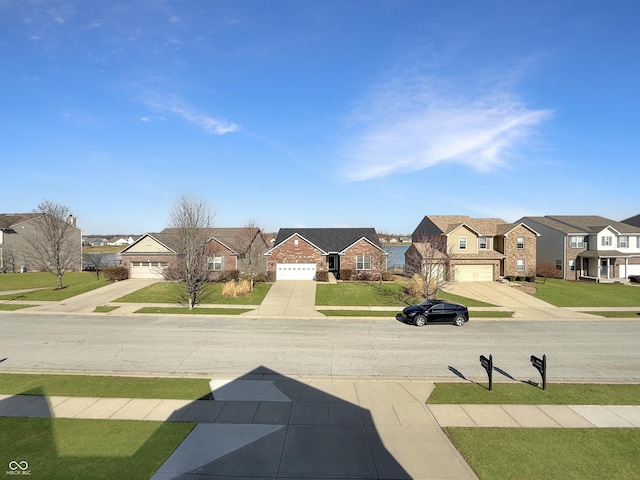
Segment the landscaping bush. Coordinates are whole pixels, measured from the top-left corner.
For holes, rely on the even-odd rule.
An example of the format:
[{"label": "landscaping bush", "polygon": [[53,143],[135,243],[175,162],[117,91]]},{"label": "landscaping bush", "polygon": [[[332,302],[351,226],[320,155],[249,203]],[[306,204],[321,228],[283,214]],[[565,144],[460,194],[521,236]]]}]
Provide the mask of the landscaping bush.
[{"label": "landscaping bush", "polygon": [[416,274],[409,280],[407,289],[410,296],[418,298],[422,298],[426,296],[426,290],[424,280],[420,275]]},{"label": "landscaping bush", "polygon": [[268,271],[267,274],[267,281],[270,282],[275,282],[276,280],[276,272],[274,271]]},{"label": "landscaping bush", "polygon": [[339,275],[341,280],[345,281],[349,281],[352,280],[353,271],[350,269],[341,269]]},{"label": "landscaping bush", "polygon": [[535,277],[533,276],[526,276],[525,278],[525,282],[534,283],[535,281]]},{"label": "landscaping bush", "polygon": [[370,281],[374,280],[374,274],[368,271],[358,271],[351,277],[355,280],[360,281]]},{"label": "landscaping bush", "polygon": [[236,281],[240,278],[240,274],[238,270],[230,270],[226,271],[218,272],[218,274],[215,281],[222,283],[230,282],[232,281]]},{"label": "landscaping bush", "polygon": [[119,281],[128,279],[128,275],[129,273],[127,268],[123,266],[116,266],[112,267],[107,267],[102,270],[102,274],[104,278],[110,281]]},{"label": "landscaping bush", "polygon": [[243,280],[239,282],[232,280],[223,284],[222,291],[222,296],[226,298],[233,297],[246,296],[250,294],[251,290],[251,286],[249,280]]},{"label": "landscaping bush", "polygon": [[316,274],[316,280],[319,282],[328,282],[329,278],[328,275],[328,271],[317,271]]}]

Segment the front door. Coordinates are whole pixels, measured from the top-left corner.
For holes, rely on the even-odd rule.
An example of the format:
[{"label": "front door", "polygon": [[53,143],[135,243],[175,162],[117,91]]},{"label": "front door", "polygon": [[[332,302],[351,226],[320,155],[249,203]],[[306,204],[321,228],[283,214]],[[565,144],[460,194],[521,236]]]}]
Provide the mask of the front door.
[{"label": "front door", "polygon": [[602,259],[601,262],[601,268],[600,273],[601,277],[604,277],[609,278],[609,263],[608,259]]},{"label": "front door", "polygon": [[340,267],[339,266],[339,256],[337,255],[328,255],[327,261],[328,263],[328,271],[331,272],[339,272]]}]

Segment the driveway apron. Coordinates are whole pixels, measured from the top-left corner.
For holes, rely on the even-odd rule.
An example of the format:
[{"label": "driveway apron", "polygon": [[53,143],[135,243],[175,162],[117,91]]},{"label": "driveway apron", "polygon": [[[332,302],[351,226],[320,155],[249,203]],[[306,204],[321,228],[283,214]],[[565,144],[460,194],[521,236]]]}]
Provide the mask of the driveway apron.
[{"label": "driveway apron", "polygon": [[306,318],[325,318],[315,308],[316,282],[308,280],[279,280],[274,283],[267,294],[259,307],[255,310],[247,313],[243,316],[285,317]]},{"label": "driveway apron", "polygon": [[458,282],[445,288],[447,292],[466,297],[505,307],[514,312],[513,318],[527,320],[562,319],[590,319],[599,318],[592,315],[572,311],[554,306],[536,298],[513,287],[497,282]]}]

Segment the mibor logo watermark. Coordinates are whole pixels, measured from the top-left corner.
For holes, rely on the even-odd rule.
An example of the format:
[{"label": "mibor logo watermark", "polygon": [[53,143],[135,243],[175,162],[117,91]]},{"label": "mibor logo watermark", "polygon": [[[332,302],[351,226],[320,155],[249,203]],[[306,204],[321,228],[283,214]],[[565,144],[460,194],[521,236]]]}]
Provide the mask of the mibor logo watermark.
[{"label": "mibor logo watermark", "polygon": [[6,472],[6,475],[12,475],[10,476],[21,475],[31,475],[31,471],[29,470],[29,466],[28,462],[23,460],[19,461],[13,460],[9,462],[8,467],[9,468]]}]

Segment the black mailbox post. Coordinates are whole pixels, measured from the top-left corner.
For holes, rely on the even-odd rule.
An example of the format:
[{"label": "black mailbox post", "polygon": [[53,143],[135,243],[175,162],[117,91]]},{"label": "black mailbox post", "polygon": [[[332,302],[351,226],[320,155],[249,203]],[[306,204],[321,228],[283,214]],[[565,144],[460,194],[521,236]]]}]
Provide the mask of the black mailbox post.
[{"label": "black mailbox post", "polygon": [[487,371],[489,384],[489,390],[492,390],[492,376],[493,368],[492,355],[490,355],[488,359],[483,355],[482,354],[479,358],[482,367]]},{"label": "black mailbox post", "polygon": [[540,373],[542,378],[542,389],[546,391],[546,355],[543,355],[542,359],[541,359],[533,355],[529,358],[532,364]]}]

